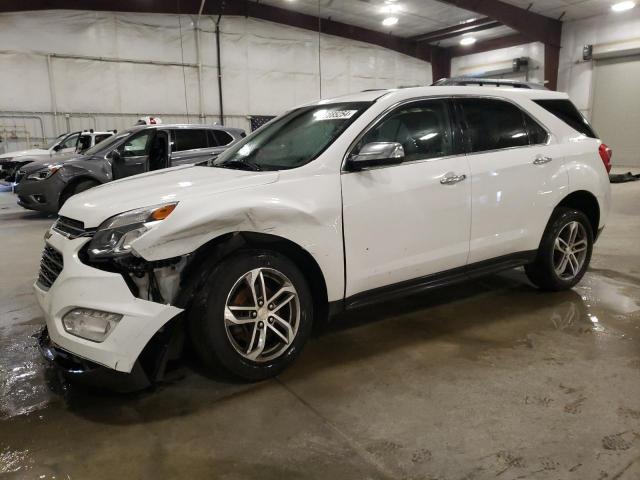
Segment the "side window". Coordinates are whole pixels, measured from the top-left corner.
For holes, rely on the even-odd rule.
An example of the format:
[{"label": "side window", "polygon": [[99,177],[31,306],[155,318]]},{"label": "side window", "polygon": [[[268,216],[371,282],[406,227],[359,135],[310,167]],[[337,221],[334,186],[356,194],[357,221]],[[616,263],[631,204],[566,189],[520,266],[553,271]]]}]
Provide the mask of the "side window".
[{"label": "side window", "polygon": [[523,112],[517,106],[505,101],[479,98],[481,99],[462,99],[458,100],[463,112],[465,126],[466,140],[471,152],[478,152],[529,145],[528,133],[525,127]]},{"label": "side window", "polygon": [[75,148],[79,137],[78,133],[71,135],[64,140],[60,145],[59,147],[60,149],[71,148]]},{"label": "side window", "polygon": [[432,100],[417,102],[403,106],[394,111],[379,124],[363,136],[358,145],[358,150],[366,144],[376,142],[397,142],[403,146],[405,154],[405,161],[410,161],[441,157],[452,154],[452,142],[448,107],[446,101]]},{"label": "side window", "polygon": [[81,135],[79,138],[77,145],[77,151],[79,152],[83,152],[89,148],[91,147],[91,135]]},{"label": "side window", "polygon": [[554,115],[579,132],[590,138],[597,138],[596,134],[588,122],[571,101],[567,99],[552,99],[550,100],[535,100],[536,103]]},{"label": "side window", "polygon": [[529,138],[529,144],[534,145],[544,144],[547,142],[549,134],[546,130],[531,117],[525,113],[523,113],[525,121],[525,125],[528,132]]},{"label": "side window", "polygon": [[204,148],[208,148],[207,130],[201,129],[175,129],[174,132],[175,146],[174,151],[180,151]]},{"label": "side window", "polygon": [[232,136],[228,133],[224,131],[218,130],[211,130],[212,133],[215,139],[215,144],[212,145],[223,146],[230,144],[234,140]]},{"label": "side window", "polygon": [[122,145],[119,149],[123,157],[131,157],[149,155],[151,140],[154,134],[154,130],[146,130],[133,136]]},{"label": "side window", "polygon": [[96,135],[95,138],[95,144],[97,144],[108,138],[109,138],[113,135],[107,134],[103,134],[101,135]]}]

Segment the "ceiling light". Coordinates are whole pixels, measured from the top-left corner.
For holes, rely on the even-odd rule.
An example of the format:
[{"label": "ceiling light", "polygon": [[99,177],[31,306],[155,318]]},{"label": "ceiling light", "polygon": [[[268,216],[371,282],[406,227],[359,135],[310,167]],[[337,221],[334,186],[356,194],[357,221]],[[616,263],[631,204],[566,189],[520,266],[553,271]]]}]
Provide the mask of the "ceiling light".
[{"label": "ceiling light", "polygon": [[398,24],[398,18],[396,17],[386,17],[382,22],[383,25],[387,26],[391,26],[396,24],[397,22]]},{"label": "ceiling light", "polygon": [[622,1],[611,6],[611,9],[616,12],[620,12],[629,10],[635,7],[635,2],[633,1]]},{"label": "ceiling light", "polygon": [[464,46],[468,46],[473,44],[476,42],[476,38],[474,37],[465,37],[460,40],[460,45]]},{"label": "ceiling light", "polygon": [[383,13],[389,14],[396,13],[400,12],[402,9],[401,5],[392,3],[385,5],[381,7],[380,12]]}]

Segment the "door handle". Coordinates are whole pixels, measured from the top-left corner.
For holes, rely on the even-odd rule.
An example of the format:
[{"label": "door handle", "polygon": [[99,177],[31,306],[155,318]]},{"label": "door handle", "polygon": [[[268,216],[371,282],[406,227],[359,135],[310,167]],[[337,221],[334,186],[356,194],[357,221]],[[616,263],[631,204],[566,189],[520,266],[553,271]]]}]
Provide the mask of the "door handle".
[{"label": "door handle", "polygon": [[533,163],[535,165],[540,165],[548,163],[552,161],[553,159],[552,157],[541,155],[537,155],[534,160]]},{"label": "door handle", "polygon": [[449,173],[450,174],[448,174],[439,180],[442,185],[450,185],[455,184],[462,181],[466,179],[466,175],[465,174],[457,175]]}]

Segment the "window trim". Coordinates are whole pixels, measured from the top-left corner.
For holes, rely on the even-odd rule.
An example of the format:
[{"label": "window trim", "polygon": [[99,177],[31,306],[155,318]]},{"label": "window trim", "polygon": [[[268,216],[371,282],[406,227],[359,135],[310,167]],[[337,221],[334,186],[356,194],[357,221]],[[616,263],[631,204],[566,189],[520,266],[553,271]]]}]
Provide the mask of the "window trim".
[{"label": "window trim", "polygon": [[[451,108],[455,106],[455,100],[459,98],[486,99],[493,99],[507,102],[517,107],[518,109],[527,114],[541,126],[547,133],[547,142],[543,144],[539,144],[510,147],[503,148],[478,152],[466,152],[462,151],[445,156],[399,163],[394,165],[386,165],[366,168],[360,171],[366,171],[374,169],[389,168],[420,162],[434,161],[461,156],[468,156],[488,153],[506,151],[518,148],[531,148],[550,145],[553,139],[553,135],[547,126],[542,122],[533,114],[525,110],[515,101],[509,98],[493,95],[455,94],[453,95],[442,95],[424,96],[401,100],[390,106],[385,109],[364,128],[351,143],[343,156],[340,172],[341,174],[356,173],[346,168],[347,161],[354,147],[365,134],[374,127],[391,112],[398,107],[411,103],[429,100],[449,100],[453,104],[450,108],[453,124],[451,128],[454,139],[454,149],[457,149],[457,145],[460,139],[456,140],[455,136],[464,135],[464,129],[460,123],[458,116],[457,108]],[[527,99],[532,102],[534,99]],[[461,149],[464,150],[464,144]]]}]

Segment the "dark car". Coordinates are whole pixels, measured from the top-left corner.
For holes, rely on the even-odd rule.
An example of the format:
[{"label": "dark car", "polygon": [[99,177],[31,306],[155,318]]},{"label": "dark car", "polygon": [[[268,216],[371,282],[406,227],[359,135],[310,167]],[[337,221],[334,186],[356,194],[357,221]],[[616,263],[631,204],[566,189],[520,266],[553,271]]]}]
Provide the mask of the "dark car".
[{"label": "dark car", "polygon": [[77,193],[107,182],[150,171],[187,164],[205,164],[244,136],[244,131],[240,129],[206,125],[144,125],[123,131],[89,149],[82,155],[75,154],[63,155],[32,162],[18,170],[16,192],[18,196],[18,204],[28,209],[56,213],[68,198]]},{"label": "dark car", "polygon": [[34,161],[39,160],[47,161],[56,158],[60,155],[65,155],[77,153],[81,154],[95,145],[117,133],[116,130],[112,130],[104,132],[97,132],[92,129],[62,134],[45,147],[11,152],[0,155],[0,179],[13,184],[16,180],[16,174],[22,167]]}]

